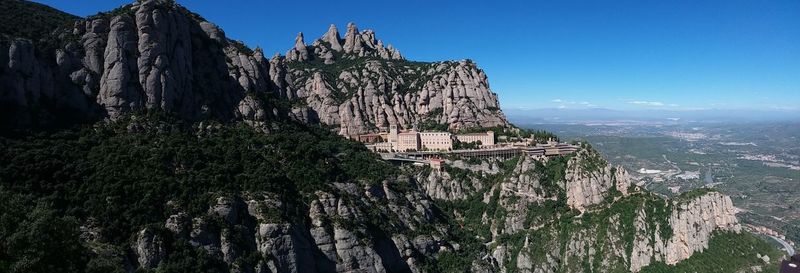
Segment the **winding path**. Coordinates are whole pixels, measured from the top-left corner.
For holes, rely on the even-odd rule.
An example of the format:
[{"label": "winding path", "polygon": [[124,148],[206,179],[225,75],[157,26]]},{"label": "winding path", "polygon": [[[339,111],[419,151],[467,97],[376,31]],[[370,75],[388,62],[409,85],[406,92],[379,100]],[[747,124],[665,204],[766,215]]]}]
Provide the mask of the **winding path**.
[{"label": "winding path", "polygon": [[783,245],[784,249],[787,253],[789,256],[793,256],[795,253],[794,247],[793,247],[787,242],[775,236],[769,235],[768,236],[772,238],[778,242],[782,245]]}]

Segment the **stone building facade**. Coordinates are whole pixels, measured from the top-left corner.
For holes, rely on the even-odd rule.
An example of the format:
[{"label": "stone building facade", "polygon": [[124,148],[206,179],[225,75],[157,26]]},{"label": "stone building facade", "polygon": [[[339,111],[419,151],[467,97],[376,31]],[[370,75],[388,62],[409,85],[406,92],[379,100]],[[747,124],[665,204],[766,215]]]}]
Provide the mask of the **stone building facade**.
[{"label": "stone building facade", "polygon": [[495,136],[493,131],[488,131],[484,133],[476,133],[460,134],[456,135],[456,139],[460,142],[465,143],[469,143],[476,142],[480,141],[481,147],[488,146],[495,146]]}]

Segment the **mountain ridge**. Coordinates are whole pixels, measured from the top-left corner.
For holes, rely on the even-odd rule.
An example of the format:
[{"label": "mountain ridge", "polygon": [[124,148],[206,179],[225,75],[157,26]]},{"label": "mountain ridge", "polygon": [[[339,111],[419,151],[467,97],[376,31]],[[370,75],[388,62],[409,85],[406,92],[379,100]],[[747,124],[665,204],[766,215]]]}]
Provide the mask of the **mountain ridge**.
[{"label": "mountain ridge", "polygon": [[[411,62],[376,41],[373,31],[359,31],[351,24],[342,40],[335,27],[310,47],[300,35],[286,56],[265,57],[259,48],[252,50],[226,36],[222,29],[170,0],[140,0],[107,13],[79,20],[65,32],[59,28],[43,38],[58,45],[41,47],[38,40],[13,38],[0,43],[0,125],[7,128],[52,127],[57,120],[77,127],[34,133],[0,134],[0,184],[0,236],[0,271],[31,272],[170,272],[628,272],[670,270],[687,263],[685,272],[716,265],[721,270],[769,269],[776,251],[740,229],[729,198],[712,191],[695,192],[677,199],[666,199],[638,188],[622,167],[612,166],[588,144],[583,143],[575,154],[552,157],[522,155],[511,159],[447,158],[441,171],[427,166],[392,166],[357,142],[340,137],[381,130],[391,124],[407,129],[426,124],[443,125],[450,130],[496,126],[513,133],[482,70],[473,61]],[[729,266],[721,255],[692,260],[698,253],[724,250],[709,248],[721,239],[754,242],[733,253],[748,258]]]},{"label": "mountain ridge", "polygon": [[[47,41],[56,44],[43,48],[39,42],[10,36],[15,33],[6,33],[2,49],[4,66],[0,83],[4,87],[0,99],[9,116],[17,117],[3,123],[24,128],[61,119],[66,123],[83,122],[105,118],[115,119],[121,114],[144,109],[170,112],[189,120],[215,119],[224,121],[241,120],[262,126],[277,118],[291,118],[307,122],[340,126],[339,134],[348,135],[377,131],[393,124],[409,129],[430,119],[454,129],[507,125],[494,93],[489,89],[487,76],[472,62],[417,63],[405,61],[398,51],[376,39],[374,30],[359,31],[351,22],[344,38],[340,38],[335,27],[311,45],[305,45],[301,34],[286,56],[275,56],[268,60],[260,49],[251,50],[240,42],[227,38],[223,30],[172,1],[137,1],[109,12],[78,19],[71,28],[52,30]],[[290,107],[274,101],[276,97],[294,101]]]}]

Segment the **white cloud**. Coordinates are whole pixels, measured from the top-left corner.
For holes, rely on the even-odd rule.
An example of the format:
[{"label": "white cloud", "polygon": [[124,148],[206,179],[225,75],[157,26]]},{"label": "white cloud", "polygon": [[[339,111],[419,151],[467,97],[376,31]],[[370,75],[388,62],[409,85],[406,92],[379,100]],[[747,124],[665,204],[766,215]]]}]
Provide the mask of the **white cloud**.
[{"label": "white cloud", "polygon": [[785,111],[797,110],[800,109],[800,108],[793,106],[771,105],[773,106],[769,106],[769,108],[776,110]]},{"label": "white cloud", "polygon": [[597,107],[598,105],[592,103],[587,101],[581,101],[579,102],[575,101],[571,101],[559,99],[554,99],[550,101],[557,104],[559,104],[558,108],[560,109],[567,108],[568,105],[572,106],[576,106],[589,107],[589,108],[593,107]]},{"label": "white cloud", "polygon": [[639,105],[654,106],[664,106],[664,103],[656,101],[647,101],[633,100],[635,101],[630,101],[627,103]]}]

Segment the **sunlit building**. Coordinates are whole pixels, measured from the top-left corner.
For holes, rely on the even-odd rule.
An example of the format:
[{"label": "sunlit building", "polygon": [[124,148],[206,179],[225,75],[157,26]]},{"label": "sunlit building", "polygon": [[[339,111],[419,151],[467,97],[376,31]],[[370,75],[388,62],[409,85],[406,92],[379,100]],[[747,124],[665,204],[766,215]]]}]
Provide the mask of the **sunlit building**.
[{"label": "sunlit building", "polygon": [[421,148],[424,150],[440,151],[444,151],[451,150],[453,146],[453,138],[451,133],[447,132],[419,132],[420,138]]},{"label": "sunlit building", "polygon": [[411,131],[409,132],[397,133],[397,142],[396,151],[415,151],[420,150],[420,136],[418,132]]},{"label": "sunlit building", "polygon": [[493,131],[488,131],[484,133],[476,133],[460,134],[456,135],[456,138],[459,142],[466,143],[480,142],[482,147],[495,145],[495,136]]}]

